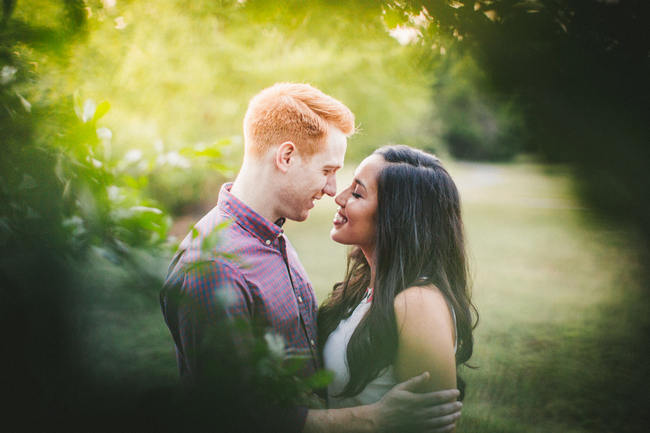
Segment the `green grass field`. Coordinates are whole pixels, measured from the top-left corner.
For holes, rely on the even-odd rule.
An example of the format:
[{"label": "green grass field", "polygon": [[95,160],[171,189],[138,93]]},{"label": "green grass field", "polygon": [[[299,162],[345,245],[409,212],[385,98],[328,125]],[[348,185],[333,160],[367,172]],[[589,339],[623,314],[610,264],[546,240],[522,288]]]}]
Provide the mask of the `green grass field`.
[{"label": "green grass field", "polygon": [[[636,416],[644,411],[647,391],[634,389],[642,375],[635,368],[646,342],[637,340],[637,329],[648,325],[639,280],[641,265],[632,248],[633,234],[605,223],[574,198],[570,177],[565,169],[523,163],[510,165],[454,164],[449,167],[461,192],[470,255],[474,300],[480,313],[471,364],[479,368],[462,370],[469,387],[458,432],[584,432],[633,431]],[[110,311],[100,306],[90,312],[98,326],[89,340],[89,352],[97,374],[131,379],[155,373],[169,382],[176,377],[172,343],[159,312],[156,291],[144,291],[140,300]],[[329,240],[329,231],[336,206],[330,197],[319,203],[306,223],[288,223],[285,231],[302,258],[320,301],[326,297],[333,284],[343,277],[346,248]],[[117,293],[102,292],[96,306],[120,300]],[[352,169],[346,169],[339,179],[339,189],[350,180]]]}]

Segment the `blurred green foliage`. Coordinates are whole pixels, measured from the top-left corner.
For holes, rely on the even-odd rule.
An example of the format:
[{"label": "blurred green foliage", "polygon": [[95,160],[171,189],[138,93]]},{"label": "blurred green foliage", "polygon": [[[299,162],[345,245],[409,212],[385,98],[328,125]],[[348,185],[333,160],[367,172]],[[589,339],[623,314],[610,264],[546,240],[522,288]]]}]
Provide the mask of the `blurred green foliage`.
[{"label": "blurred green foliage", "polygon": [[[110,128],[119,125],[119,151],[125,152],[132,148],[149,151],[157,141],[170,151],[194,143],[212,143],[216,137],[239,136],[244,113],[249,99],[262,89],[278,81],[307,81],[345,102],[356,113],[361,132],[350,147],[351,154],[359,158],[390,139],[402,129],[412,128],[429,109],[429,77],[415,67],[417,51],[400,46],[385,30],[378,5],[362,4],[356,7],[330,2],[271,2],[257,1],[187,2],[176,0],[163,0],[154,2],[117,2],[111,7],[90,7],[88,42],[72,52],[67,65],[59,70],[62,85],[70,90],[79,86],[84,93],[98,98],[110,95],[115,108],[105,119]],[[232,161],[239,163],[241,140],[232,149]]]},{"label": "blurred green foliage", "polygon": [[[116,132],[104,120],[112,112],[109,101],[96,102],[74,88],[75,81],[64,79],[76,51],[83,50],[92,31],[92,8],[80,0],[29,4],[5,2],[0,30],[0,144],[3,150],[0,167],[0,335],[12,354],[1,361],[3,388],[13,395],[4,424],[11,431],[34,431],[54,424],[65,430],[115,430],[117,424],[150,422],[155,413],[164,414],[155,425],[174,430],[186,424],[185,411],[209,403],[213,414],[245,410],[229,400],[231,394],[240,391],[238,377],[231,372],[221,372],[230,378],[228,392],[220,388],[219,400],[194,401],[171,391],[178,379],[170,380],[166,368],[142,377],[129,374],[128,362],[133,360],[120,343],[117,352],[112,341],[95,340],[97,336],[112,336],[109,330],[131,314],[144,314],[157,306],[157,294],[162,286],[165,266],[174,245],[167,240],[171,217],[150,197],[149,180],[170,178],[166,173],[208,171],[215,173],[227,170],[221,150],[231,142],[225,138],[213,144],[178,145],[173,151],[157,144],[147,153],[135,148],[124,153],[116,143]],[[262,337],[254,341],[252,388],[257,392],[245,402],[292,402],[328,378],[322,374],[303,380],[295,376],[297,360],[286,365],[280,350]],[[34,415],[27,420],[16,417],[28,406]],[[100,426],[94,424],[109,413],[112,421]],[[173,365],[170,345],[165,364]],[[208,419],[197,418],[196,426]],[[242,371],[248,363],[240,362]]]},{"label": "blurred green foliage", "polygon": [[[213,197],[218,185],[233,175],[242,155],[241,124],[248,100],[261,89],[278,81],[307,81],[345,102],[355,113],[360,131],[350,142],[348,158],[357,162],[376,148],[390,142],[399,142],[466,159],[509,159],[519,151],[520,116],[510,100],[500,102],[482,89],[485,83],[470,58],[432,49],[451,38],[418,20],[414,26],[412,17],[387,3],[367,2],[341,3],[322,1],[296,1],[278,2],[256,1],[185,2],[178,0],[163,0],[154,2],[98,1],[57,2],[39,0],[18,3],[12,17],[15,22],[30,23],[41,30],[44,44],[61,47],[57,55],[31,60],[31,68],[46,78],[32,84],[28,101],[62,99],[78,90],[84,98],[109,99],[113,107],[104,118],[104,125],[114,132],[111,151],[117,158],[139,151],[143,159],[166,161],[150,171],[146,188],[166,211],[182,215],[207,196]],[[190,169],[184,160],[175,156],[181,149],[211,147],[221,136],[230,140],[230,145],[220,146],[221,175],[205,165]],[[402,39],[392,30],[410,22],[421,39]],[[71,28],[78,31],[68,44],[60,44]],[[49,21],[53,16],[60,24],[54,34]],[[35,47],[22,46],[26,56]]]},{"label": "blurred green foliage", "polygon": [[[179,153],[183,148],[210,147],[223,136],[231,145],[222,146],[220,162],[228,168],[220,171],[230,178],[242,157],[241,124],[248,100],[263,88],[279,81],[309,82],[346,103],[356,114],[359,133],[351,140],[348,153],[350,160],[360,160],[377,147],[395,141],[442,150],[439,134],[431,126],[431,75],[423,72],[419,46],[401,46],[386,30],[379,3],[361,2],[355,5],[327,2],[204,1],[188,3],[180,0],[162,0],[154,2],[84,1],[86,17],[83,40],[66,49],[66,54],[38,62],[38,68],[48,77],[32,86],[33,98],[64,97],[78,90],[84,97],[98,100],[109,99],[113,107],[104,118],[104,125],[114,132],[112,152],[117,158],[139,150],[144,158],[155,159],[162,153]],[[213,197],[224,177],[207,167],[189,167],[175,158],[152,171],[147,188],[165,209],[175,214],[182,213],[207,196]],[[33,2],[19,2],[12,19],[45,23],[50,17],[65,14],[61,3],[38,0]]]}]

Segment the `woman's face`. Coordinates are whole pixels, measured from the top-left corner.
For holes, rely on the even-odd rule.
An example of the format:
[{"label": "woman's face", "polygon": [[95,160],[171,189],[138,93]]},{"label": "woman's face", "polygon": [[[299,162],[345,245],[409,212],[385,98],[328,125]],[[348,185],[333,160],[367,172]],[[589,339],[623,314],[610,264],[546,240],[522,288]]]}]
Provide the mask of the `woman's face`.
[{"label": "woman's face", "polygon": [[387,163],[382,156],[374,154],[368,157],[357,167],[352,184],[338,194],[335,199],[336,203],[340,206],[333,220],[333,226],[330,235],[333,240],[342,244],[359,246],[367,254],[372,254],[374,249],[376,228],[376,215],[378,199],[377,194],[377,180],[379,172]]}]

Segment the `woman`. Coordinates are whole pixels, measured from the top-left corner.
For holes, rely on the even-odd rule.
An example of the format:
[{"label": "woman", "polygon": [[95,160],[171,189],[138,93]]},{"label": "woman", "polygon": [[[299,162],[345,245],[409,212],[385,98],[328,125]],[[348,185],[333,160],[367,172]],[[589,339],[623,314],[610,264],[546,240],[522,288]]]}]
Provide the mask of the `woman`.
[{"label": "woman", "polygon": [[430,379],[422,392],[459,387],[463,398],[464,384],[456,372],[456,366],[465,363],[471,356],[473,347],[471,311],[475,309],[470,300],[459,195],[453,181],[438,159],[427,153],[404,146],[385,146],[365,159],[357,169],[352,184],[334,199],[340,207],[335,216],[331,236],[334,241],[354,246],[349,255],[345,280],[337,284],[319,310],[319,335],[326,369],[334,371],[335,378],[328,388],[329,407],[345,407],[376,402],[396,384],[426,371],[431,373]]}]

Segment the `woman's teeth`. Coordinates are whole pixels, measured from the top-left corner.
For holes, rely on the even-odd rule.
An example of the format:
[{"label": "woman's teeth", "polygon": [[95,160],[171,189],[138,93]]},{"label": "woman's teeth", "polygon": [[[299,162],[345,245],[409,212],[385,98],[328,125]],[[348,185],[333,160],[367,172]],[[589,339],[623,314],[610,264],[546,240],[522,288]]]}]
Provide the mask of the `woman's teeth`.
[{"label": "woman's teeth", "polygon": [[343,224],[347,222],[347,218],[343,216],[339,213],[337,212],[334,217],[333,222],[335,224]]}]

